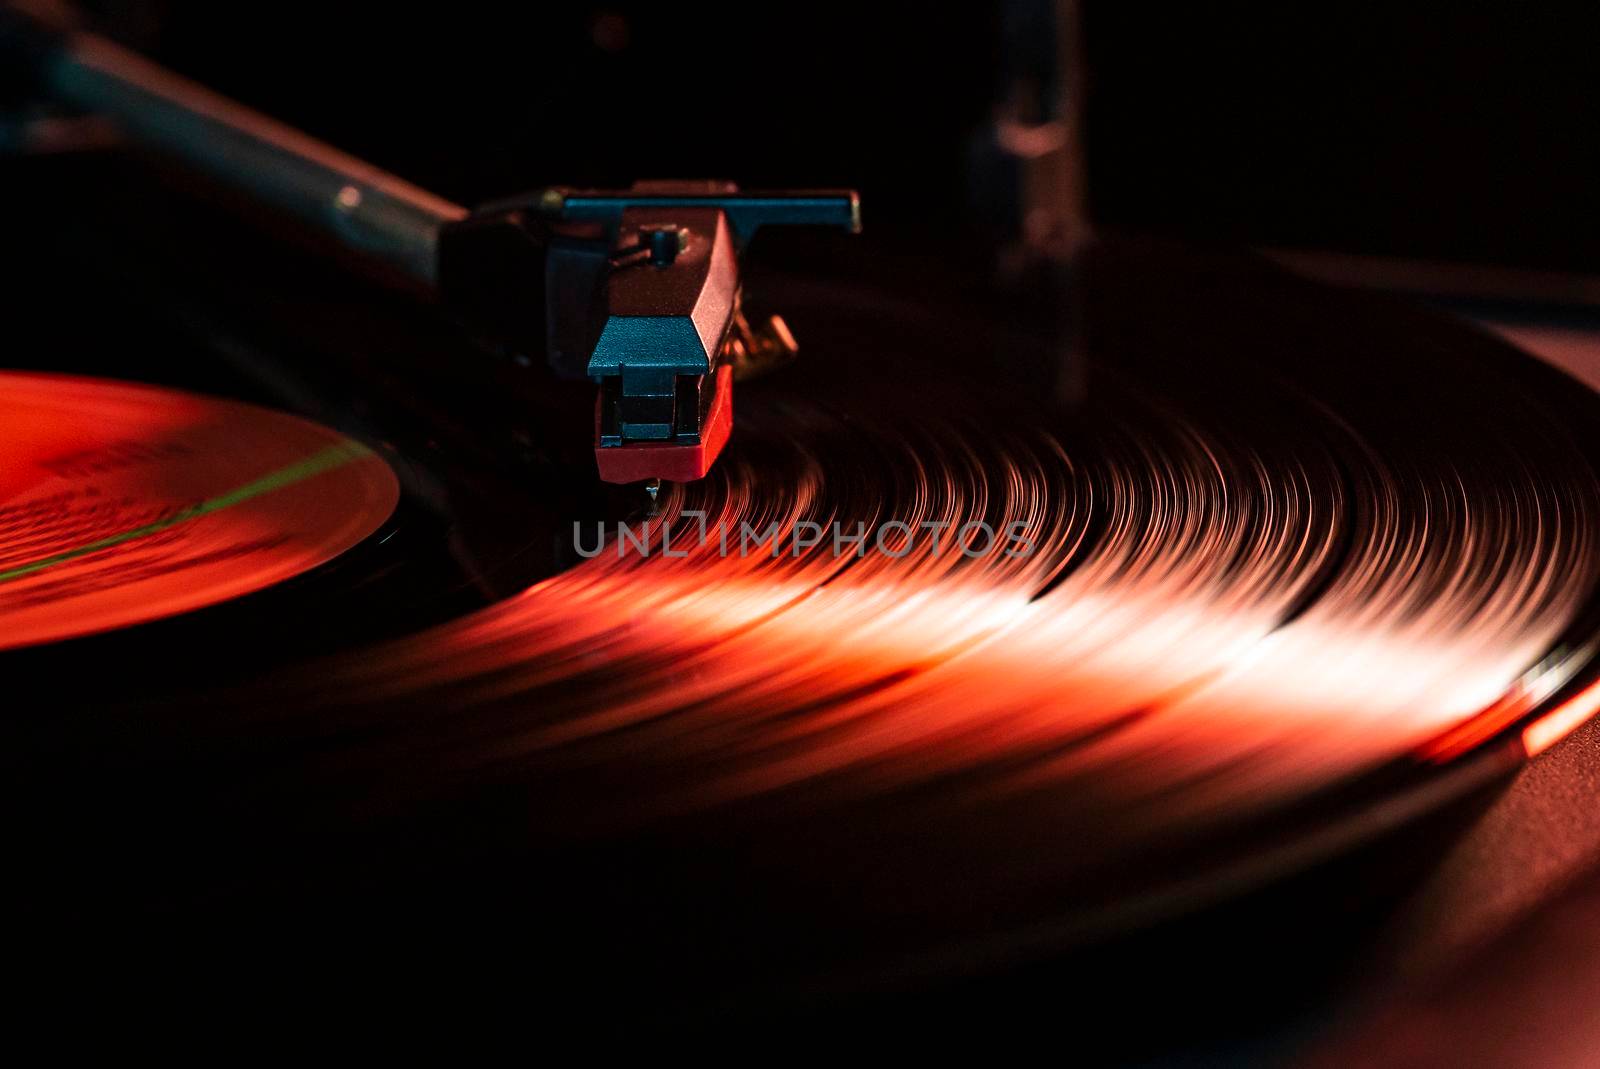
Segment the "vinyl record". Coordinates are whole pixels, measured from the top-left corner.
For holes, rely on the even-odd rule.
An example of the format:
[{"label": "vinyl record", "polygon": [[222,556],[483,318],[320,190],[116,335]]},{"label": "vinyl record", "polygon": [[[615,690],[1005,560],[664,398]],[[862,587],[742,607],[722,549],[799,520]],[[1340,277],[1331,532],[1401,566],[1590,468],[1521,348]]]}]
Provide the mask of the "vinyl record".
[{"label": "vinyl record", "polygon": [[[738,388],[735,438],[709,479],[635,498],[626,521],[526,482],[527,541],[567,566],[489,605],[390,641],[351,627],[340,650],[169,695],[154,716],[148,694],[102,700],[44,722],[54,769],[93,770],[58,811],[72,858],[36,871],[86,887],[134,866],[143,876],[108,908],[109,924],[154,910],[180,926],[250,931],[252,956],[334,940],[411,955],[438,944],[484,946],[532,965],[546,997],[577,1014],[622,1008],[660,1020],[713,1019],[723,1006],[770,1007],[1052,959],[1259,888],[1399,829],[1503,775],[1592,713],[1600,557],[1600,402],[1588,390],[1472,327],[1394,302],[1306,285],[1248,260],[1112,242],[1024,314],[938,274],[839,259],[830,280],[768,279],[804,348],[798,364]],[[126,748],[112,755],[80,745],[108,731]]]}]

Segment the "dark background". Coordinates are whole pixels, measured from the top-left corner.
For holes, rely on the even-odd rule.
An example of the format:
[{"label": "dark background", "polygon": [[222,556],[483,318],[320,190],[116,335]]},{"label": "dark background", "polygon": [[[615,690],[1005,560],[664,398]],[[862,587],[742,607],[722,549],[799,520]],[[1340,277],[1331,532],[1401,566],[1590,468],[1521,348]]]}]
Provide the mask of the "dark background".
[{"label": "dark background", "polygon": [[1104,221],[1254,241],[1592,271],[1600,267],[1600,213],[1593,208],[1600,151],[1600,6],[1591,4],[1471,3],[1162,4],[1145,0],[1101,0],[1088,4],[1085,31],[1092,63],[1090,154],[1096,212]]},{"label": "dark background", "polygon": [[[121,4],[120,21],[154,56],[192,76],[466,204],[547,184],[620,185],[646,177],[728,177],[752,187],[865,185],[873,227],[909,233],[962,217],[966,139],[989,110],[995,66],[997,13],[992,4],[818,3],[495,4],[476,0],[414,7],[365,2]],[[125,12],[155,12],[160,18],[131,19]]]},{"label": "dark background", "polygon": [[[96,6],[114,31],[183,71],[466,203],[546,183],[620,184],[641,176],[725,176],[753,185],[857,185],[864,191],[867,223],[878,236],[922,248],[946,244],[976,217],[968,174],[974,136],[1019,77],[1037,78],[1052,56],[1049,0],[972,3],[620,3],[500,4],[471,0],[434,4],[102,0]],[[1600,35],[1596,5],[1159,3],[1154,0],[1084,0],[1082,17],[1091,203],[1100,224],[1226,240],[1588,270],[1600,270],[1600,214],[1592,209],[1600,110],[1594,50]]]}]

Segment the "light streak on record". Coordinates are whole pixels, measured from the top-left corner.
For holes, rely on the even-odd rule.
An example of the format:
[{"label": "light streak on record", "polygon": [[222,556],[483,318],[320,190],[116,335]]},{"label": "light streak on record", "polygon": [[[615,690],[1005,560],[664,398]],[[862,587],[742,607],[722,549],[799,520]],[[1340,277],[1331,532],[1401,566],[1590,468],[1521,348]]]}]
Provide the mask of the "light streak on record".
[{"label": "light streak on record", "polygon": [[[1524,676],[1570,623],[1595,586],[1597,495],[1593,481],[1553,482],[1508,453],[1516,478],[1488,480],[1441,457],[1429,468],[1388,462],[1331,421],[1294,449],[1256,450],[1236,436],[1170,420],[1163,434],[1106,420],[1089,447],[1043,430],[974,437],[955,424],[862,441],[860,428],[825,431],[811,450],[778,461],[785,440],[748,435],[712,479],[665,493],[648,539],[657,548],[669,528],[676,557],[607,551],[503,604],[345,667],[334,688],[375,698],[448,692],[448,704],[495,712],[501,728],[461,762],[521,760],[651,770],[602,822],[787,796],[851,808],[943,783],[943,805],[1031,803],[1051,811],[1056,834],[1093,828],[1127,844],[1280,807],[1412,754],[1489,712],[1504,724],[1533,708]],[[898,558],[869,539],[863,557],[826,539],[801,554],[724,551],[685,510],[704,510],[710,531],[864,524],[1028,524],[1036,552],[969,559],[920,537]],[[875,457],[870,471],[831,462],[842,455]],[[805,413],[806,427],[827,427],[823,413]]]}]

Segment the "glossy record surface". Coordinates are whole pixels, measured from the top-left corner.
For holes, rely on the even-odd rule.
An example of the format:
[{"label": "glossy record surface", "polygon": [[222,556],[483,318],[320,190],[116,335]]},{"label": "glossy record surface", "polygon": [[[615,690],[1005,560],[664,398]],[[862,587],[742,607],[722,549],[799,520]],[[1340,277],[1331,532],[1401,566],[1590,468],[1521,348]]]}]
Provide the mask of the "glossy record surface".
[{"label": "glossy record surface", "polygon": [[[373,731],[339,788],[383,796],[386,822],[426,821],[445,796],[494,794],[519,813],[492,850],[548,860],[561,875],[529,894],[595,920],[584,937],[655,963],[681,937],[699,948],[683,983],[722,988],[752,976],[811,976],[912,960],[935,969],[1048,948],[1295,867],[1432,806],[1549,742],[1548,712],[1586,709],[1597,570],[1594,399],[1586,390],[1469,328],[1381,301],[1314,289],[1257,267],[1132,247],[1093,260],[1076,329],[1063,335],[958,312],[934,294],[903,301],[862,289],[791,290],[804,365],[742,389],[736,438],[710,479],[667,490],[656,515],[634,518],[648,554],[612,536],[601,554],[488,610],[316,670],[288,706]],[[1033,552],[967,555],[881,530],[958,530],[973,521],[1025,531]],[[796,552],[792,535],[804,523],[869,535],[862,554],[827,537]],[[739,531],[777,524],[779,550],[739,551]]]}]

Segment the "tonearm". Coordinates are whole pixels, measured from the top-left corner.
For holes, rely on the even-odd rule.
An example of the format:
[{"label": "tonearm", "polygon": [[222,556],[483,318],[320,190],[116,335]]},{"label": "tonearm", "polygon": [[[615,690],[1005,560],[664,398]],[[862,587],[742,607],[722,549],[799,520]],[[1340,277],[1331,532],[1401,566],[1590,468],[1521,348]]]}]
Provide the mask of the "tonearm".
[{"label": "tonearm", "polygon": [[609,482],[698,479],[708,472],[731,432],[734,365],[792,352],[795,342],[780,318],[752,325],[742,311],[740,259],[753,234],[763,226],[800,224],[860,230],[859,197],[846,190],[749,192],[726,182],[641,182],[626,190],[544,189],[468,210],[206,89],[101,36],[68,28],[17,5],[0,2],[0,62],[25,75],[30,90],[69,106],[109,118],[126,134],[325,232],[435,290],[472,331],[524,355],[540,354],[556,376],[596,381],[595,454],[600,477]]}]

